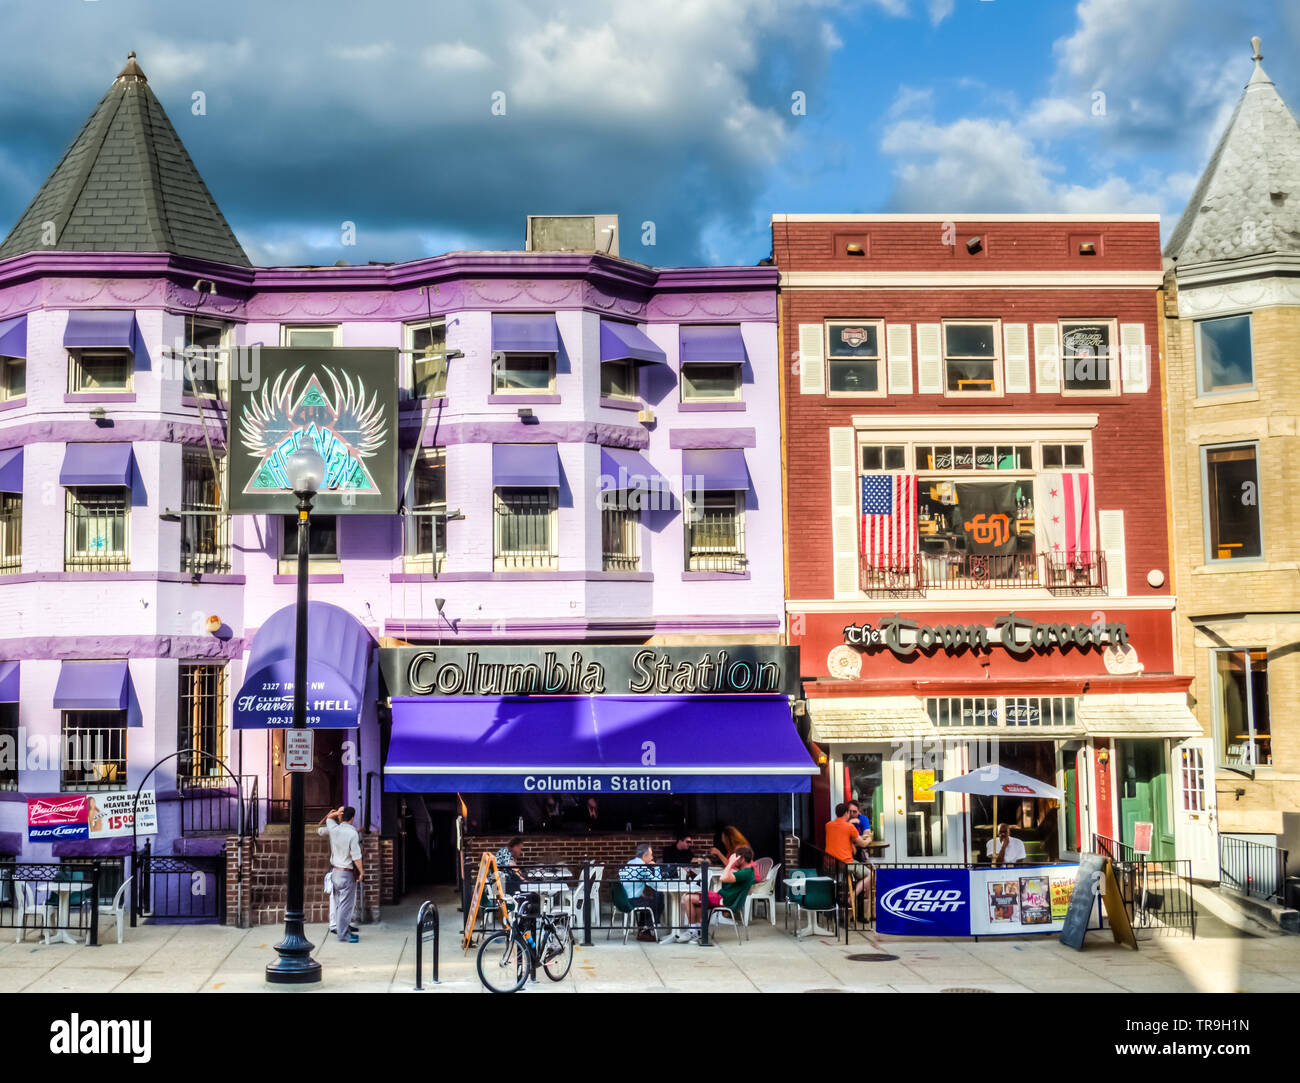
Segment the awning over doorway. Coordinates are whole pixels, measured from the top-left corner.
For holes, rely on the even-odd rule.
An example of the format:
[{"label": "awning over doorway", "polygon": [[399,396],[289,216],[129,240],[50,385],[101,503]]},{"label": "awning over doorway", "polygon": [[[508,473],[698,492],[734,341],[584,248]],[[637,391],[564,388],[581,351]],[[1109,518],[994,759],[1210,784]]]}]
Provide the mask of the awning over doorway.
[{"label": "awning over doorway", "polygon": [[[356,727],[375,716],[374,696],[366,695],[373,662],[374,638],[354,616],[339,607],[323,602],[308,602],[306,725],[313,729]],[[291,604],[275,612],[257,629],[246,669],[247,676],[236,697],[233,714],[233,727],[243,729],[278,729],[292,726],[296,606]]]},{"label": "awning over doorway", "polygon": [[384,773],[387,792],[672,794],[691,793],[789,793],[810,791],[810,776],[818,773],[795,729],[785,696],[574,696],[565,697],[396,697],[392,699],[392,737]]},{"label": "awning over doorway", "polygon": [[1204,736],[1204,728],[1187,706],[1185,694],[1148,694],[1139,695],[1085,695],[1080,701],[1078,716],[1087,735],[1092,737],[1125,738],[1180,738]]}]

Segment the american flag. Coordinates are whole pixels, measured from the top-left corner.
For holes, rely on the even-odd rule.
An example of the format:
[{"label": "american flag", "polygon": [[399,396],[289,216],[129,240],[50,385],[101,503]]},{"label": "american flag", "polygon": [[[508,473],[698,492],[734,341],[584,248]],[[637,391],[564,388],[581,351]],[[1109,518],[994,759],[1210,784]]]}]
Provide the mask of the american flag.
[{"label": "american flag", "polygon": [[862,551],[868,567],[911,567],[918,547],[917,530],[916,476],[909,474],[884,474],[861,476]]},{"label": "american flag", "polygon": [[1089,553],[1097,549],[1093,526],[1093,512],[1090,474],[1082,472],[1046,472],[1039,475],[1038,482],[1039,492],[1036,517],[1047,551],[1074,560],[1079,553]]}]

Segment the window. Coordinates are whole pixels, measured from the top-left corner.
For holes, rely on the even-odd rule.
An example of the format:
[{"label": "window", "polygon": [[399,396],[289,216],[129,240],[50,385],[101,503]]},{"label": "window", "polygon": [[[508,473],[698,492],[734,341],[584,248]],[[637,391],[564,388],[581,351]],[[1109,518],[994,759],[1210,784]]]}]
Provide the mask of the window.
[{"label": "window", "polygon": [[1076,725],[1076,699],[1072,697],[936,697],[926,699],[926,708],[932,722],[937,726],[946,728],[963,727],[1072,727]]},{"label": "window", "polygon": [[602,566],[604,570],[634,572],[639,570],[639,538],[641,519],[639,499],[628,500],[629,490],[607,492],[602,498]]},{"label": "window", "polygon": [[15,358],[5,357],[0,359],[0,401],[6,401],[26,397],[26,360],[22,358]]},{"label": "window", "polygon": [[1201,321],[1196,324],[1196,339],[1198,386],[1199,393],[1205,395],[1251,389],[1254,384],[1250,315],[1241,315]]},{"label": "window", "polygon": [[907,449],[905,445],[862,444],[860,448],[861,469],[865,472],[900,471],[906,469]]},{"label": "window", "polygon": [[0,791],[13,791],[18,789],[19,732],[17,703],[0,703]]},{"label": "window", "polygon": [[681,366],[681,402],[714,402],[737,401],[741,398],[741,365],[737,363],[708,363],[692,362]]},{"label": "window", "polygon": [[63,711],[62,716],[62,751],[60,791],[95,791],[124,789],[126,785],[126,711]]},{"label": "window", "polygon": [[884,392],[881,376],[881,324],[862,321],[837,322],[827,323],[827,363],[830,394],[848,395],[878,395]]},{"label": "window", "polygon": [[857,801],[861,810],[865,814],[876,837],[881,838],[885,798],[883,782],[883,766],[884,756],[880,753],[847,753],[843,755],[844,801]]},{"label": "window", "polygon": [[998,324],[994,322],[944,323],[944,336],[945,386],[949,393],[990,395],[1000,393],[1000,358],[998,348]]},{"label": "window", "polygon": [[684,522],[686,537],[686,571],[743,572],[747,567],[744,530],[744,491],[705,491],[689,494],[689,503]]},{"label": "window", "polygon": [[1084,469],[1086,458],[1086,446],[1082,444],[1044,444],[1042,447],[1043,469]]},{"label": "window", "polygon": [[1064,389],[1065,394],[1108,393],[1116,387],[1117,364],[1116,363],[1114,323],[1106,321],[1062,322]]},{"label": "window", "polygon": [[1207,531],[1207,561],[1262,558],[1262,531],[1258,499],[1257,448],[1254,444],[1204,448]]},{"label": "window", "polygon": [[[213,472],[212,462],[205,448],[185,447],[182,457],[181,571],[192,574],[230,572],[229,527],[230,517],[222,510],[220,496],[221,475]],[[224,458],[218,458],[217,471],[224,471]]]},{"label": "window", "polygon": [[[217,776],[225,773],[211,757],[224,761],[225,731],[226,669],[224,665],[182,663],[179,668],[177,751],[181,753],[177,760],[177,779]],[[208,755],[195,755],[196,751]]]},{"label": "window", "polygon": [[495,569],[499,571],[524,570],[555,570],[558,565],[556,538],[557,490],[549,487],[499,487],[494,492],[495,514]]},{"label": "window", "polygon": [[925,445],[916,447],[917,470],[928,471],[1029,471],[1033,469],[1032,445]]},{"label": "window", "polygon": [[22,516],[23,498],[21,494],[0,492],[0,574],[21,572],[22,554]]},{"label": "window", "polygon": [[128,529],[128,490],[120,488],[92,487],[72,487],[67,490],[65,538],[65,571],[92,571],[125,570],[129,568]]},{"label": "window", "polygon": [[[308,546],[309,570],[321,571],[323,566],[337,565],[339,560],[337,548],[337,517],[333,515],[313,515],[309,518]],[[280,569],[281,574],[290,574],[296,571],[298,546],[297,535],[298,519],[297,515],[282,515]]]},{"label": "window", "polygon": [[446,395],[447,362],[446,355],[446,326],[443,320],[406,325],[405,332],[406,340],[405,349],[411,360],[412,393],[414,398],[441,397]]},{"label": "window", "polygon": [[188,397],[221,400],[225,398],[225,366],[228,326],[219,322],[187,318],[185,328],[185,347],[182,361],[183,381],[183,394]]},{"label": "window", "polygon": [[944,803],[946,793],[933,791],[933,785],[943,780],[943,771],[939,769],[908,769],[905,773],[904,783],[906,792],[906,857],[943,857],[946,851]]},{"label": "window", "polygon": [[282,342],[285,347],[311,348],[331,348],[339,345],[339,325],[321,325],[287,325],[282,327]]},{"label": "window", "polygon": [[555,355],[548,353],[503,353],[493,358],[493,394],[553,394],[555,386]]},{"label": "window", "polygon": [[407,507],[406,526],[406,562],[408,567],[430,568],[436,571],[441,569],[446,553],[446,465],[444,448],[423,449],[416,460],[412,476],[412,489]]},{"label": "window", "polygon": [[87,350],[70,350],[69,392],[130,392],[133,356],[129,350]]},{"label": "window", "polygon": [[1226,649],[1212,651],[1214,666],[1213,673],[1215,722],[1222,765],[1247,769],[1272,764],[1270,713],[1269,707],[1267,653],[1264,649]]},{"label": "window", "polygon": [[637,396],[637,374],[635,362],[628,360],[615,360],[601,362],[601,397],[628,400],[635,400]]}]

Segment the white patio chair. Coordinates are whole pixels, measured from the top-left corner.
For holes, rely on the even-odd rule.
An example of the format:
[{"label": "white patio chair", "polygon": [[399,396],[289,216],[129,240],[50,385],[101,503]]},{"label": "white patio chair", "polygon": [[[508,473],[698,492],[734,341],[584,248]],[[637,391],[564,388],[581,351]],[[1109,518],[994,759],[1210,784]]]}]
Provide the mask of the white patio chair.
[{"label": "white patio chair", "polygon": [[772,867],[766,876],[751,889],[746,898],[744,906],[744,916],[745,924],[749,926],[753,913],[753,907],[756,902],[763,904],[771,925],[775,926],[775,898],[774,893],[778,875],[782,866],[778,864]]},{"label": "white patio chair", "polygon": [[26,937],[28,916],[33,918],[33,926],[45,927],[45,906],[38,902],[35,885],[25,881],[13,881],[14,895],[15,917],[19,918],[16,927],[15,943],[19,943]]},{"label": "white patio chair", "polygon": [[124,879],[114,896],[110,912],[116,924],[117,943],[120,945],[123,941],[124,918],[127,908],[130,904],[129,897],[130,877]]},{"label": "white patio chair", "polygon": [[592,926],[598,927],[601,921],[600,898],[600,884],[604,869],[603,864],[591,867],[591,881],[589,891],[584,893],[582,874],[580,870],[575,882],[570,890],[570,894],[568,910],[570,915],[570,930],[583,928],[583,910],[589,893],[592,907]]}]

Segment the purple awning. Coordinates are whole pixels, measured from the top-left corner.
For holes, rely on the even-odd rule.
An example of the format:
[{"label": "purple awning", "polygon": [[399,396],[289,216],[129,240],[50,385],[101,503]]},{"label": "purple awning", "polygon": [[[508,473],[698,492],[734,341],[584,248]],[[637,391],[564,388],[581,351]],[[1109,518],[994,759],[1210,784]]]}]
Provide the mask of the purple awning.
[{"label": "purple awning", "polygon": [[667,354],[634,325],[601,320],[600,361],[629,360],[650,363],[665,363]]},{"label": "purple awning", "polygon": [[20,703],[20,662],[15,661],[0,662],[0,703]]},{"label": "purple awning", "polygon": [[680,358],[682,363],[703,362],[725,363],[730,362],[744,363],[747,358],[740,325],[718,325],[696,326],[687,325],[680,328]]},{"label": "purple awning", "polygon": [[129,668],[126,660],[108,661],[62,661],[52,706],[60,710],[127,710],[129,702],[130,682]]},{"label": "purple awning", "polygon": [[536,352],[557,353],[559,349],[559,333],[554,314],[492,314],[492,351],[497,352]]},{"label": "purple awning", "polygon": [[27,316],[23,315],[11,319],[0,321],[0,356],[8,357],[27,358]]},{"label": "purple awning", "polygon": [[493,486],[504,486],[557,488],[561,485],[558,447],[553,444],[493,444]]},{"label": "purple awning", "polygon": [[0,492],[15,493],[21,493],[23,481],[23,450],[21,447],[0,451]]},{"label": "purple awning", "polygon": [[[307,725],[311,728],[352,728],[373,717],[376,704],[367,698],[367,685],[373,658],[374,639],[362,624],[346,610],[324,602],[309,602],[307,644]],[[256,631],[248,661],[245,680],[236,697],[233,712],[233,727],[243,729],[287,728],[292,725],[296,608],[291,604],[275,612]]]},{"label": "purple awning", "polygon": [[66,349],[105,348],[125,349],[134,353],[136,348],[136,323],[134,310],[71,310],[68,315],[63,344]]},{"label": "purple awning", "polygon": [[63,486],[107,486],[131,488],[134,463],[132,445],[128,443],[68,443],[66,447],[58,483]]},{"label": "purple awning", "polygon": [[789,793],[810,791],[810,776],[818,772],[798,735],[785,696],[681,696],[505,697],[393,697],[393,727],[385,773],[385,791],[416,793],[516,793],[571,792],[614,794],[681,793]]},{"label": "purple awning", "polygon": [[602,447],[601,452],[601,471],[599,486],[601,492],[634,490],[663,491],[668,489],[668,483],[639,452],[629,449]]},{"label": "purple awning", "polygon": [[683,459],[683,488],[702,491],[747,490],[751,487],[743,449],[687,449],[682,451]]}]

